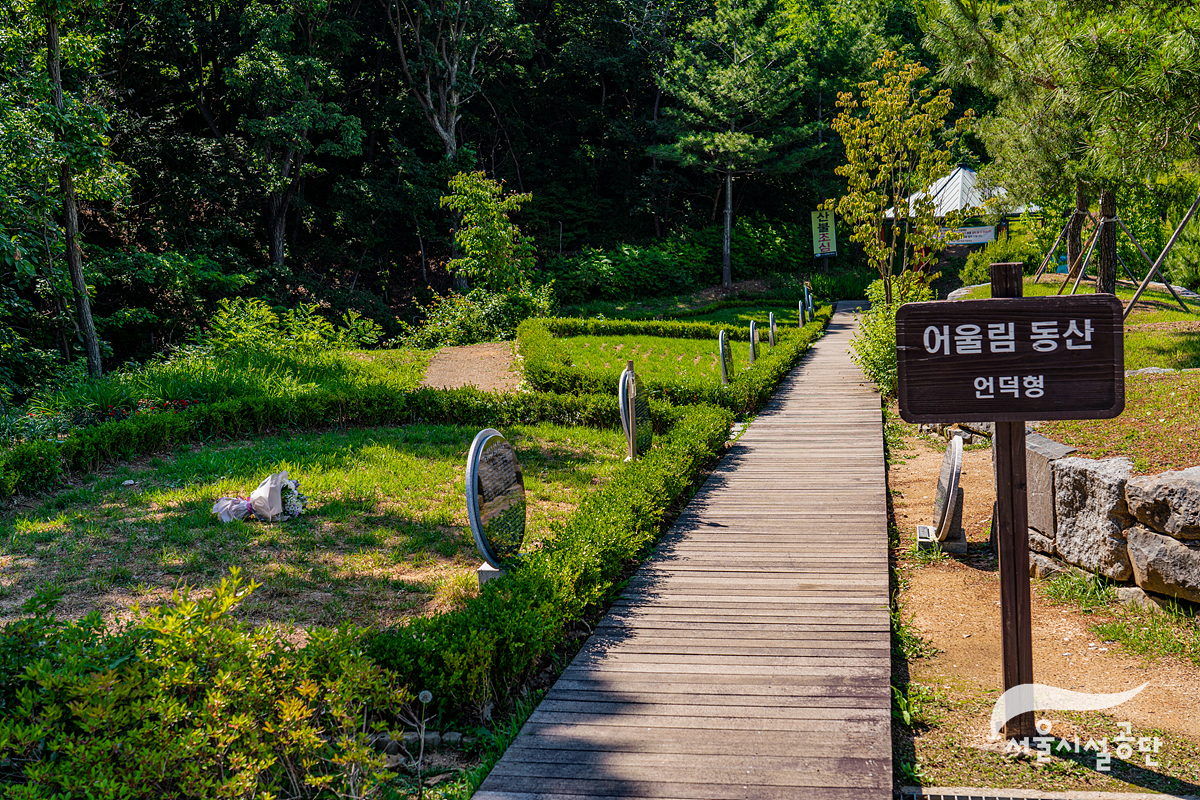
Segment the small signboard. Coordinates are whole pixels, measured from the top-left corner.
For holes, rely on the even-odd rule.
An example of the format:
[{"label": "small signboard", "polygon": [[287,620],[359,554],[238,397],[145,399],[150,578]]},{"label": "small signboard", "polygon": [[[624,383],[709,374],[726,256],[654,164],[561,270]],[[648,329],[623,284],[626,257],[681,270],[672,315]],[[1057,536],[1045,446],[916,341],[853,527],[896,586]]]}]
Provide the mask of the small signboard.
[{"label": "small signboard", "polygon": [[811,213],[814,258],[836,256],[836,228],[833,210],[822,209]]},{"label": "small signboard", "polygon": [[1114,295],[1088,295],[910,303],[898,308],[896,319],[899,403],[901,416],[908,422],[1004,421],[1113,418],[1124,408],[1124,379],[1122,305]]},{"label": "small signboard", "polygon": [[773,349],[776,343],[776,324],[774,312],[769,312],[769,346]]},{"label": "small signboard", "polygon": [[984,244],[995,240],[995,228],[991,226],[971,226],[952,229],[948,228],[941,228],[940,233],[952,244]]},{"label": "small signboard", "polygon": [[752,366],[755,363],[757,355],[758,336],[757,323],[753,319],[750,323],[750,335],[749,358],[749,362]]}]

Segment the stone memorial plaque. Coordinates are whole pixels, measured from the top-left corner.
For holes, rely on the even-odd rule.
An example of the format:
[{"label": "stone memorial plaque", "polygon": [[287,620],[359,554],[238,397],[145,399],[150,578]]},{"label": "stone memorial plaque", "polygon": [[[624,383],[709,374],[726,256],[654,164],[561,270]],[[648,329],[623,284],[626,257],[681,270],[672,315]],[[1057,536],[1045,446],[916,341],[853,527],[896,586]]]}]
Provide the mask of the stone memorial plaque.
[{"label": "stone memorial plaque", "polygon": [[631,456],[641,455],[648,451],[652,443],[653,433],[649,412],[647,395],[642,386],[639,378],[634,371],[627,367],[622,374],[619,389],[619,404],[621,408],[622,426],[628,443]]},{"label": "stone memorial plaque", "polygon": [[750,325],[749,363],[752,365],[756,362],[758,339],[758,331],[756,321],[751,320]]},{"label": "stone memorial plaque", "polygon": [[769,344],[772,349],[775,347],[776,341],[776,324],[774,312],[769,312]]},{"label": "stone memorial plaque", "polygon": [[806,285],[805,290],[806,304],[810,321],[815,318],[814,305],[813,297]]},{"label": "stone memorial plaque", "polygon": [[946,449],[939,477],[933,512],[935,533],[938,542],[944,541],[950,532],[956,504],[960,495],[958,490],[962,464],[962,441],[960,437],[952,437]]},{"label": "stone memorial plaque", "polygon": [[478,549],[488,564],[498,569],[504,569],[514,563],[523,542],[526,526],[526,503],[522,470],[513,447],[498,431],[489,428],[479,432],[473,441],[468,454],[465,488],[469,523]]},{"label": "stone memorial plaque", "polygon": [[628,397],[629,383],[631,371],[628,365],[623,371],[620,376],[618,384],[618,401],[620,418],[622,429],[627,441],[630,439],[630,421]]},{"label": "stone memorial plaque", "polygon": [[798,318],[798,327],[803,327],[806,322],[806,313],[804,300],[801,299],[798,304],[799,315]]},{"label": "stone memorial plaque", "polygon": [[723,385],[727,385],[733,370],[732,354],[731,347],[726,332],[721,330],[718,338],[721,379]]}]

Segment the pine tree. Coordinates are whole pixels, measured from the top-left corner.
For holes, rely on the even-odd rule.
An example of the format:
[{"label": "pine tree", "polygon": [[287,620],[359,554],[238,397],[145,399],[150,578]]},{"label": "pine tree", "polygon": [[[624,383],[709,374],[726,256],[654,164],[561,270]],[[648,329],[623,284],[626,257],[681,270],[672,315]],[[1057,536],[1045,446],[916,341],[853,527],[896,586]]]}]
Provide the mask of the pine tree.
[{"label": "pine tree", "polygon": [[652,155],[704,170],[722,179],[724,196],[724,232],[722,254],[722,284],[732,284],[731,243],[733,208],[733,186],[736,178],[757,173],[794,171],[816,154],[816,148],[799,146],[816,130],[816,124],[793,124],[788,113],[797,101],[806,79],[805,68],[796,45],[780,35],[786,21],[768,0],[718,0],[712,17],[698,20],[688,26],[689,41],[676,45],[674,55],[659,80],[663,90],[679,103],[665,112],[679,130],[674,142],[649,149]]}]

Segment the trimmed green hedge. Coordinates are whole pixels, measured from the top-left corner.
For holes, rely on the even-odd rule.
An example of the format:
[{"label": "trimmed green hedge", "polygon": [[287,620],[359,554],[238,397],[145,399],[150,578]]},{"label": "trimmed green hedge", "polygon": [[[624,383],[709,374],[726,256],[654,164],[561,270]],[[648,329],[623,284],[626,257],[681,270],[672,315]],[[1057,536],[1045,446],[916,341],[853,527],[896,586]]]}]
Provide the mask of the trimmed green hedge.
[{"label": "trimmed green hedge", "polygon": [[712,460],[727,439],[732,417],[728,412],[708,405],[661,408],[668,430],[642,459],[624,464],[605,487],[587,497],[544,547],[528,555],[512,573],[490,582],[460,610],[413,620],[401,627],[375,635],[366,652],[383,667],[398,672],[413,692],[427,689],[443,701],[442,711],[482,713],[489,702],[506,700],[545,656],[562,640],[568,624],[607,598],[625,563],[644,554],[658,536],[668,509],[678,503],[705,464]]},{"label": "trimmed green hedge", "polygon": [[[405,424],[424,422],[488,425],[545,422],[608,428],[620,426],[616,398],[608,395],[560,395],[541,393],[491,393],[472,388],[446,390],[422,388],[403,393],[374,387],[351,393],[323,392],[297,398],[247,398],[202,405],[184,412],[140,415],[121,421],[78,430],[59,442],[26,442],[0,454],[0,497],[52,488],[64,470],[87,472],[108,463],[131,459],[172,447],[219,438],[255,435],[280,429],[351,425]],[[656,427],[661,428],[666,406],[655,402],[650,408]]]},{"label": "trimmed green hedge", "polygon": [[[555,337],[592,335],[601,336],[636,335],[693,339],[713,339],[715,348],[719,331],[724,328],[730,341],[749,341],[749,328],[692,322],[568,319],[529,319],[518,328],[517,336],[526,380],[536,390],[569,394],[616,394],[619,371],[577,367],[554,343]],[[753,366],[737,373],[728,386],[714,380],[681,378],[673,380],[644,379],[644,387],[655,396],[674,404],[709,403],[742,415],[755,411],[765,403],[780,381],[795,365],[814,340],[820,336],[832,315],[831,307],[823,306],[816,312],[816,320],[800,328],[777,328],[777,346],[772,350],[762,344],[759,357]]]}]

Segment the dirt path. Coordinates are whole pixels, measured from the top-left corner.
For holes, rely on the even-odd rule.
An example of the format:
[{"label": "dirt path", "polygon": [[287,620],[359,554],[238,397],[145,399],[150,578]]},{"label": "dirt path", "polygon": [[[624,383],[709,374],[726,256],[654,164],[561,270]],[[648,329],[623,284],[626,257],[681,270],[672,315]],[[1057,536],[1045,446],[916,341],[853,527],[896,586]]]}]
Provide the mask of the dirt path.
[{"label": "dirt path", "polygon": [[441,348],[430,362],[422,385],[434,388],[454,388],[473,386],[486,391],[512,392],[519,388],[521,376],[516,366],[512,342],[494,342],[464,346]]},{"label": "dirt path", "polygon": [[[1140,695],[1108,713],[1141,727],[1160,727],[1195,739],[1200,737],[1200,675],[1192,664],[1171,657],[1148,662],[1138,656],[1124,656],[1119,645],[1099,640],[1088,628],[1110,616],[1102,612],[1087,615],[1073,606],[1056,605],[1040,595],[1035,578],[1032,608],[1035,681],[1090,693],[1114,693],[1151,683]],[[986,556],[985,548],[975,545],[968,554],[908,571],[909,584],[903,595],[905,616],[914,615],[914,625],[943,652],[912,663],[912,678],[920,683],[975,693],[1002,687],[998,573],[995,560]],[[916,524],[931,524],[933,498],[945,445],[910,436],[906,439],[910,449],[897,451],[896,455],[914,457],[891,466],[888,474],[896,520],[906,551],[915,540]],[[990,449],[964,451],[964,523],[970,543],[986,543],[994,494]],[[975,736],[981,741],[986,734],[988,720],[981,715]]]}]

